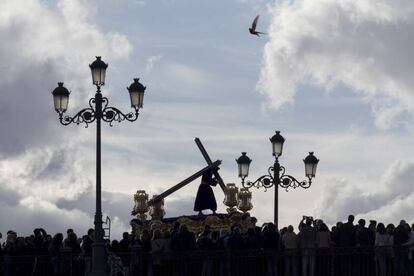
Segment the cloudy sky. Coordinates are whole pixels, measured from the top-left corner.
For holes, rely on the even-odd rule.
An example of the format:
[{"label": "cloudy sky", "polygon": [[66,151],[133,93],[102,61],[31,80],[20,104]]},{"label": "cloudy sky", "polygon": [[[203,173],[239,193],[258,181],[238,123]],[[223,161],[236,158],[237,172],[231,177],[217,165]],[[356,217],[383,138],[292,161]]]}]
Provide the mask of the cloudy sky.
[{"label": "cloudy sky", "polygon": [[[413,223],[414,193],[413,123],[414,119],[413,67],[414,2],[407,0],[280,0],[274,1],[254,0],[203,1],[183,0],[2,0],[0,4],[0,126],[0,231],[4,233],[11,228],[24,235],[41,226],[53,234],[71,227],[81,234],[93,225],[95,172],[95,126],[61,126],[53,109],[51,92],[61,80],[71,92],[68,114],[72,114],[85,106],[94,93],[88,65],[98,54],[109,64],[104,92],[113,106],[129,111],[129,100],[126,88],[136,76],[148,88],[139,120],[102,127],[103,211],[113,220],[112,232],[116,237],[128,230],[134,191],[144,189],[151,195],[162,192],[206,165],[193,139],[199,136],[213,160],[223,160],[220,172],[225,182],[240,185],[235,159],[245,150],[252,159],[250,180],[264,174],[273,162],[269,139],[279,129],[286,139],[283,155],[280,160],[290,174],[304,180],[303,158],[312,150],[321,159],[312,188],[281,191],[279,197],[279,225],[297,224],[302,215],[313,215],[331,224],[351,214],[388,223],[405,219]],[[195,181],[166,199],[167,216],[190,215],[199,182]],[[273,219],[273,192],[254,189],[252,214],[262,223]],[[269,33],[259,38],[249,35],[248,28],[256,14],[260,14],[259,29]],[[220,211],[224,211],[222,191],[216,186],[215,192]]]}]

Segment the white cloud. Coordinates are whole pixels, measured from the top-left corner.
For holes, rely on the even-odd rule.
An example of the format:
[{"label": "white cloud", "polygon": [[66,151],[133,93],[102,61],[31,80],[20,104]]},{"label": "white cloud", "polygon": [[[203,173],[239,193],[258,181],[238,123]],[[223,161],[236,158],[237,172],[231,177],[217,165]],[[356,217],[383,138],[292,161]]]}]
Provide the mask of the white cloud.
[{"label": "white cloud", "polygon": [[104,32],[92,23],[94,15],[93,8],[87,1],[77,0],[42,1],[38,0],[6,0],[0,2],[0,36],[3,42],[0,46],[0,75],[5,76],[0,79],[1,92],[0,107],[2,130],[0,136],[0,185],[6,196],[0,199],[0,220],[20,232],[30,232],[30,228],[42,225],[49,226],[52,231],[62,231],[69,226],[86,228],[91,226],[93,219],[89,212],[59,208],[57,203],[62,200],[75,200],[87,193],[93,193],[93,169],[89,175],[86,164],[92,163],[88,154],[79,150],[79,142],[85,142],[85,136],[76,135],[79,128],[68,129],[60,125],[53,107],[51,92],[59,81],[64,81],[68,89],[77,92],[71,94],[70,110],[76,107],[78,99],[83,98],[90,89],[90,72],[88,66],[93,60],[95,55],[102,55],[105,61],[129,58],[132,47],[126,36],[115,32]]},{"label": "white cloud", "polygon": [[[320,86],[328,90],[338,84],[344,84],[363,96],[377,107],[375,111],[377,126],[384,128],[389,127],[394,119],[406,111],[413,112],[414,96],[412,89],[414,81],[411,75],[413,61],[412,48],[414,29],[414,2],[406,0],[371,0],[367,1],[347,0],[343,1],[329,0],[297,0],[276,2],[268,8],[273,17],[269,32],[269,40],[264,49],[261,74],[257,87],[259,91],[269,97],[272,107],[279,108],[283,105],[293,103],[299,84],[304,83]],[[393,105],[389,106],[391,100]]]},{"label": "white cloud", "polygon": [[0,85],[2,89],[2,96],[0,100],[3,128],[9,130],[0,136],[0,156],[4,153],[8,154],[21,152],[33,146],[43,146],[46,137],[50,138],[58,134],[55,130],[57,124],[52,105],[52,97],[50,93],[56,86],[57,81],[64,81],[69,90],[77,91],[71,95],[71,107],[76,106],[77,100],[86,94],[90,86],[90,74],[88,65],[96,54],[104,56],[105,60],[125,58],[131,53],[132,47],[125,36],[117,33],[104,33],[88,21],[91,15],[85,1],[59,0],[55,8],[37,0],[21,1],[4,0],[0,4],[0,36],[7,42],[0,45],[0,57],[2,61],[0,68],[0,74],[5,77],[0,79]]},{"label": "white cloud", "polygon": [[159,54],[157,55],[151,56],[147,59],[144,72],[144,75],[146,75],[150,74],[156,64],[160,62],[163,57],[163,54]]},{"label": "white cloud", "polygon": [[392,164],[384,174],[376,178],[370,180],[353,178],[345,179],[331,178],[323,187],[324,192],[317,203],[316,213],[330,223],[334,223],[339,220],[344,220],[350,213],[368,219],[372,219],[379,220],[386,223],[396,223],[401,219],[405,219],[408,221],[414,221],[414,216],[408,210],[414,208],[414,189],[411,184],[414,177],[414,160],[398,160]]}]

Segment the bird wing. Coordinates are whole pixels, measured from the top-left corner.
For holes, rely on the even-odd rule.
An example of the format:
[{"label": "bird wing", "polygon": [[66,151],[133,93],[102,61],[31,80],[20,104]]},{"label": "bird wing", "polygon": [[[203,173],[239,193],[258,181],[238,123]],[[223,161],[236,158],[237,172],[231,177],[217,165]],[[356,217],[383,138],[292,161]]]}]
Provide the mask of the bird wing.
[{"label": "bird wing", "polygon": [[255,30],[258,22],[259,16],[260,15],[257,15],[254,20],[252,24],[252,29]]}]

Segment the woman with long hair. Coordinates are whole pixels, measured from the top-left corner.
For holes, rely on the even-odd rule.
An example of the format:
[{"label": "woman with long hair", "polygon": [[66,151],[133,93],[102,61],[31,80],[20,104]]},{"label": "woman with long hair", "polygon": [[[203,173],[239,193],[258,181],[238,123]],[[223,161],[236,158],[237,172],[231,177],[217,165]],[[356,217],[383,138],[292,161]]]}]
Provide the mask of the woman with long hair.
[{"label": "woman with long hair", "polygon": [[386,276],[387,272],[387,258],[390,251],[389,250],[392,245],[390,236],[386,231],[385,227],[383,223],[379,223],[377,226],[375,238],[375,255],[377,266],[376,266],[378,270],[378,276]]}]

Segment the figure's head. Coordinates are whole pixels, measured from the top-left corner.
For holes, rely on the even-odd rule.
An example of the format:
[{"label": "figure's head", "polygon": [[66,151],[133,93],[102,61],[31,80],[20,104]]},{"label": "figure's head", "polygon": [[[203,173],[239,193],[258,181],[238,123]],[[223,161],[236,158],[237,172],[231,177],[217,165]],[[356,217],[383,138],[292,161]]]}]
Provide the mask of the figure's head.
[{"label": "figure's head", "polygon": [[358,224],[360,225],[358,226],[364,227],[366,223],[367,222],[363,219],[359,219]]},{"label": "figure's head", "polygon": [[179,233],[181,234],[189,232],[188,227],[187,229],[187,225],[183,224],[181,224],[179,228]]},{"label": "figure's head", "polygon": [[176,221],[173,226],[173,229],[176,231],[178,231],[180,227],[180,222]]},{"label": "figure's head", "polygon": [[201,181],[204,182],[208,183],[209,185],[212,181],[212,177],[213,175],[212,170],[207,170],[207,171],[203,173]]},{"label": "figure's head", "polygon": [[322,232],[329,232],[329,228],[328,227],[325,223],[321,223],[321,225],[319,227],[319,231]]},{"label": "figure's head", "polygon": [[253,228],[249,228],[247,232],[247,235],[250,236],[254,236],[255,234],[255,229]]},{"label": "figure's head", "polygon": [[157,229],[155,229],[153,233],[152,240],[162,239],[160,238],[162,238],[162,234],[161,230]]},{"label": "figure's head", "polygon": [[385,234],[386,233],[386,229],[384,224],[383,223],[379,223],[377,226],[377,232],[381,234]]},{"label": "figure's head", "polygon": [[240,228],[237,226],[233,228],[233,233],[236,234],[240,234],[241,232]]},{"label": "figure's head", "polygon": [[36,230],[35,228],[33,232],[35,236],[40,236],[41,234],[41,232],[39,228],[36,228]]}]

